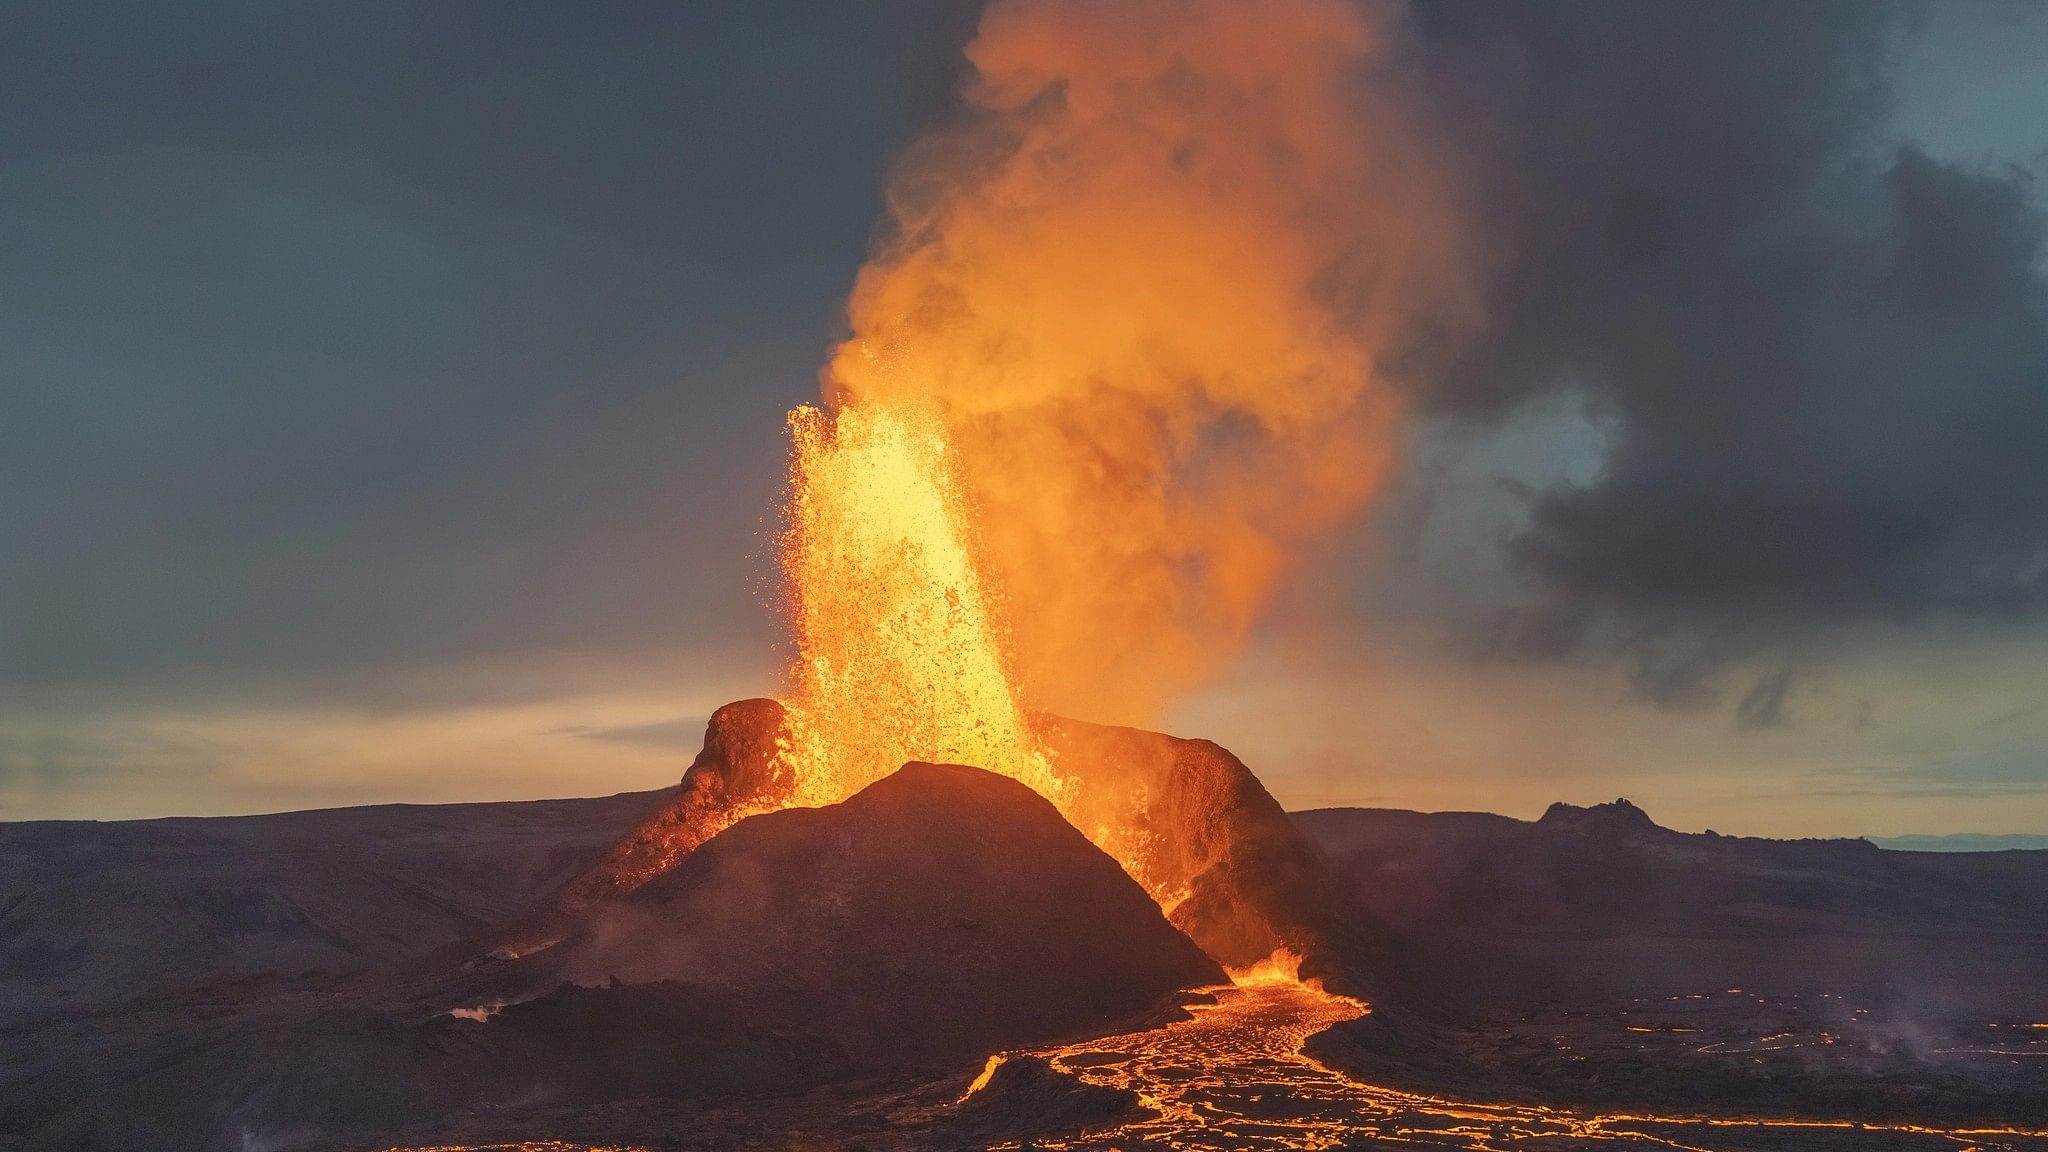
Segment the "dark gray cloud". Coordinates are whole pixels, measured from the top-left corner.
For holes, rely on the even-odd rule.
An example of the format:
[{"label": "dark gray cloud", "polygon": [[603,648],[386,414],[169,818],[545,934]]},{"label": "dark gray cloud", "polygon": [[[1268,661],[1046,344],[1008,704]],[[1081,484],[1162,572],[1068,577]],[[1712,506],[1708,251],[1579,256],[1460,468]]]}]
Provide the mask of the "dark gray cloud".
[{"label": "dark gray cloud", "polygon": [[[947,113],[976,0],[831,5],[785,0],[642,4],[236,2],[191,7],[71,0],[0,11],[0,802],[7,814],[109,815],[604,790],[672,781],[702,722],[677,719],[763,685],[776,632],[759,595],[788,406],[806,400],[875,219],[887,160],[925,119]],[[2033,664],[1969,664],[1944,640],[1883,648],[1844,695],[1815,644],[1872,621],[2018,632],[2041,623],[2048,468],[2040,197],[2007,159],[2048,175],[2048,23],[2031,0],[1946,1],[1927,23],[1943,52],[1911,51],[1919,14],[1882,3],[1416,1],[1418,72],[1462,162],[1492,274],[1488,326],[1421,395],[1430,435],[1496,443],[1483,467],[1411,472],[1424,562],[1380,622],[1475,617],[1533,587],[1494,631],[1500,648],[1536,657],[1626,653],[1642,694],[1733,706],[1729,764],[1792,747],[1795,781],[1821,761],[1876,764],[1769,807],[1780,832],[1805,819],[1841,832],[1854,798],[1976,798],[2001,827],[2042,790]],[[1440,754],[1437,731],[1491,730],[1493,764],[1569,776],[1586,754],[1631,789],[1643,764],[1698,762],[1700,724],[1670,716],[1651,747],[1623,702],[1542,693],[1578,670],[1543,669],[1524,701],[1459,667],[1418,720],[1386,706],[1340,744],[1345,765],[1401,728],[1430,781],[1371,801],[1499,807],[1509,776]],[[1276,726],[1263,710],[1231,737],[1280,777],[1321,753],[1279,743],[1359,710],[1289,684],[1304,719]],[[1915,149],[1894,140],[1893,78],[1909,100]],[[1984,732],[1945,732],[1966,698],[1984,705]],[[1391,580],[1409,550],[1394,536],[1373,570]],[[1435,790],[1465,772],[1485,796]],[[1493,568],[1502,532],[1519,580]]]},{"label": "dark gray cloud", "polygon": [[258,682],[529,649],[658,646],[766,633],[752,580],[780,474],[782,412],[815,394],[815,370],[873,218],[885,160],[950,79],[956,5],[843,6],[752,2],[679,5],[399,4],[226,4],[175,13],[138,3],[11,6],[0,34],[0,603],[0,684]]},{"label": "dark gray cloud", "polygon": [[[1696,696],[1730,660],[1792,648],[1847,625],[2038,620],[2048,606],[2048,291],[2042,272],[2044,221],[2024,170],[1943,162],[1895,135],[1890,81],[1921,16],[1914,8],[1869,2],[1763,3],[1498,4],[1439,1],[1418,9],[1439,99],[1472,166],[1486,246],[1498,257],[1487,332],[1426,399],[1437,410],[1493,420],[1540,393],[1579,390],[1614,431],[1603,471],[1593,482],[1537,492],[1509,554],[1544,592],[1500,621],[1500,643],[1528,656],[1617,644],[1637,656],[1639,688],[1664,700]],[[1791,680],[1772,672],[1748,689],[1741,722],[1771,722]]]},{"label": "dark gray cloud", "polygon": [[1736,705],[1736,719],[1739,726],[1752,729],[1780,727],[1785,723],[1785,704],[1795,682],[1790,667],[1780,666],[1768,670],[1758,676]]}]

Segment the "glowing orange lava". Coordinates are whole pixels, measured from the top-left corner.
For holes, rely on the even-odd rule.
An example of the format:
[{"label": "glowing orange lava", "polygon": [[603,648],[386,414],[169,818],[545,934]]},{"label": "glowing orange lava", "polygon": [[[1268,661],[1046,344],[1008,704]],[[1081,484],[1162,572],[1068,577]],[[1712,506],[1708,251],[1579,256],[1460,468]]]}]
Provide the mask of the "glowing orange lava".
[{"label": "glowing orange lava", "polygon": [[1143,1115],[1062,1139],[1036,1139],[1029,1147],[1067,1152],[1134,1149],[1322,1149],[1394,1146],[1501,1152],[1506,1150],[1598,1146],[1685,1152],[1740,1152],[1762,1146],[1792,1147],[1787,1138],[1832,1132],[1861,1133],[1870,1147],[2038,1150],[2048,1146],[2048,1131],[2015,1127],[1957,1129],[1845,1121],[1576,1112],[1537,1105],[1468,1102],[1366,1084],[1305,1053],[1309,1036],[1369,1013],[1368,1005],[1295,978],[1296,958],[1278,953],[1259,965],[1231,973],[1233,983],[1202,990],[1214,1001],[1189,1005],[1190,1018],[1150,1030],[992,1058],[959,1102],[964,1105],[991,1085],[1004,1062],[1018,1055],[1037,1056],[1074,1079],[1135,1094]]},{"label": "glowing orange lava", "polygon": [[[1143,859],[1145,839],[1082,797],[1032,730],[1009,666],[1006,629],[976,551],[967,508],[958,489],[947,425],[912,406],[865,403],[827,410],[805,406],[793,412],[791,482],[782,560],[797,650],[787,701],[787,735],[779,752],[793,784],[783,803],[802,807],[836,803],[913,760],[969,764],[1017,779],[1054,803],[1066,818],[1143,883],[1153,874]],[[1167,909],[1178,896],[1161,888],[1151,893]]]},{"label": "glowing orange lava", "polygon": [[1031,734],[1006,667],[1002,638],[971,543],[942,424],[911,412],[859,405],[831,412],[804,406],[790,415],[793,447],[789,520],[782,556],[798,653],[788,706],[791,735],[784,753],[796,774],[792,804],[834,804],[912,760],[963,763],[1014,777],[1057,803],[1068,790]]}]

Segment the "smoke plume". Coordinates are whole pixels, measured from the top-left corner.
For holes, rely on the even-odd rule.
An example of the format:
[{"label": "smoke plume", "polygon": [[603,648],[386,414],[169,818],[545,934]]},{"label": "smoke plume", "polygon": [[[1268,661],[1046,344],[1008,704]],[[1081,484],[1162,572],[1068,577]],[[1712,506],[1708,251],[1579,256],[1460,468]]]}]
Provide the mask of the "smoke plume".
[{"label": "smoke plume", "polygon": [[1113,5],[1051,0],[1001,0],[988,8],[970,45],[960,116],[910,149],[889,187],[889,233],[858,278],[847,309],[851,333],[826,369],[827,398],[840,406],[927,410],[946,424],[983,557],[1011,623],[1016,670],[1031,703],[1103,718],[1142,720],[1216,671],[1233,652],[1303,545],[1369,502],[1391,467],[1399,363],[1427,332],[1466,321],[1450,186],[1405,98],[1397,13],[1325,0],[1249,5],[1227,0],[1151,0]]}]

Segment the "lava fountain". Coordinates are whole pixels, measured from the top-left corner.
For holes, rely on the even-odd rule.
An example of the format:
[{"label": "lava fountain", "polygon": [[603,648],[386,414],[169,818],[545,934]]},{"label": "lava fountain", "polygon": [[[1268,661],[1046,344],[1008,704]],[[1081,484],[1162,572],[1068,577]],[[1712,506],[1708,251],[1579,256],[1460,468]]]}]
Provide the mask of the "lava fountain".
[{"label": "lava fountain", "polygon": [[968,764],[1013,777],[1057,804],[1071,792],[1031,733],[1007,665],[1003,635],[974,549],[962,498],[954,480],[945,425],[928,415],[860,404],[833,411],[802,407],[790,414],[793,445],[788,521],[781,552],[798,655],[791,673],[786,757],[794,777],[791,804],[834,804],[914,759]]},{"label": "lava fountain", "polygon": [[1169,911],[1185,894],[1179,878],[1163,879],[1148,854],[1151,837],[1132,825],[1129,805],[1103,805],[1100,791],[1065,775],[1030,721],[1011,670],[1005,623],[975,547],[969,509],[957,482],[946,425],[928,412],[869,403],[837,408],[799,407],[790,416],[793,449],[782,562],[796,648],[778,757],[788,782],[780,802],[801,807],[836,803],[913,760],[970,764],[1014,778],[1045,797]]}]

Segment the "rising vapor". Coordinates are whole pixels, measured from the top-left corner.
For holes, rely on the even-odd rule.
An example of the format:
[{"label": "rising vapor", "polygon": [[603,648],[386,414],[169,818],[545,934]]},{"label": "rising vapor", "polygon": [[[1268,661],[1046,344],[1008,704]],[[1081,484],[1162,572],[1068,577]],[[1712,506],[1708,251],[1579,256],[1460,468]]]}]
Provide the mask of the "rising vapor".
[{"label": "rising vapor", "polygon": [[1058,0],[1005,0],[989,7],[966,54],[972,65],[959,118],[912,147],[889,186],[890,235],[859,275],[848,306],[851,332],[824,374],[829,404],[923,411],[945,424],[982,558],[1009,620],[1017,676],[1030,703],[1103,718],[1140,722],[1221,669],[1304,544],[1365,506],[1390,470],[1396,419],[1395,364],[1421,333],[1464,324],[1469,310],[1449,182],[1402,91],[1400,11],[1316,0],[1250,6],[1223,0],[1102,5]]}]

